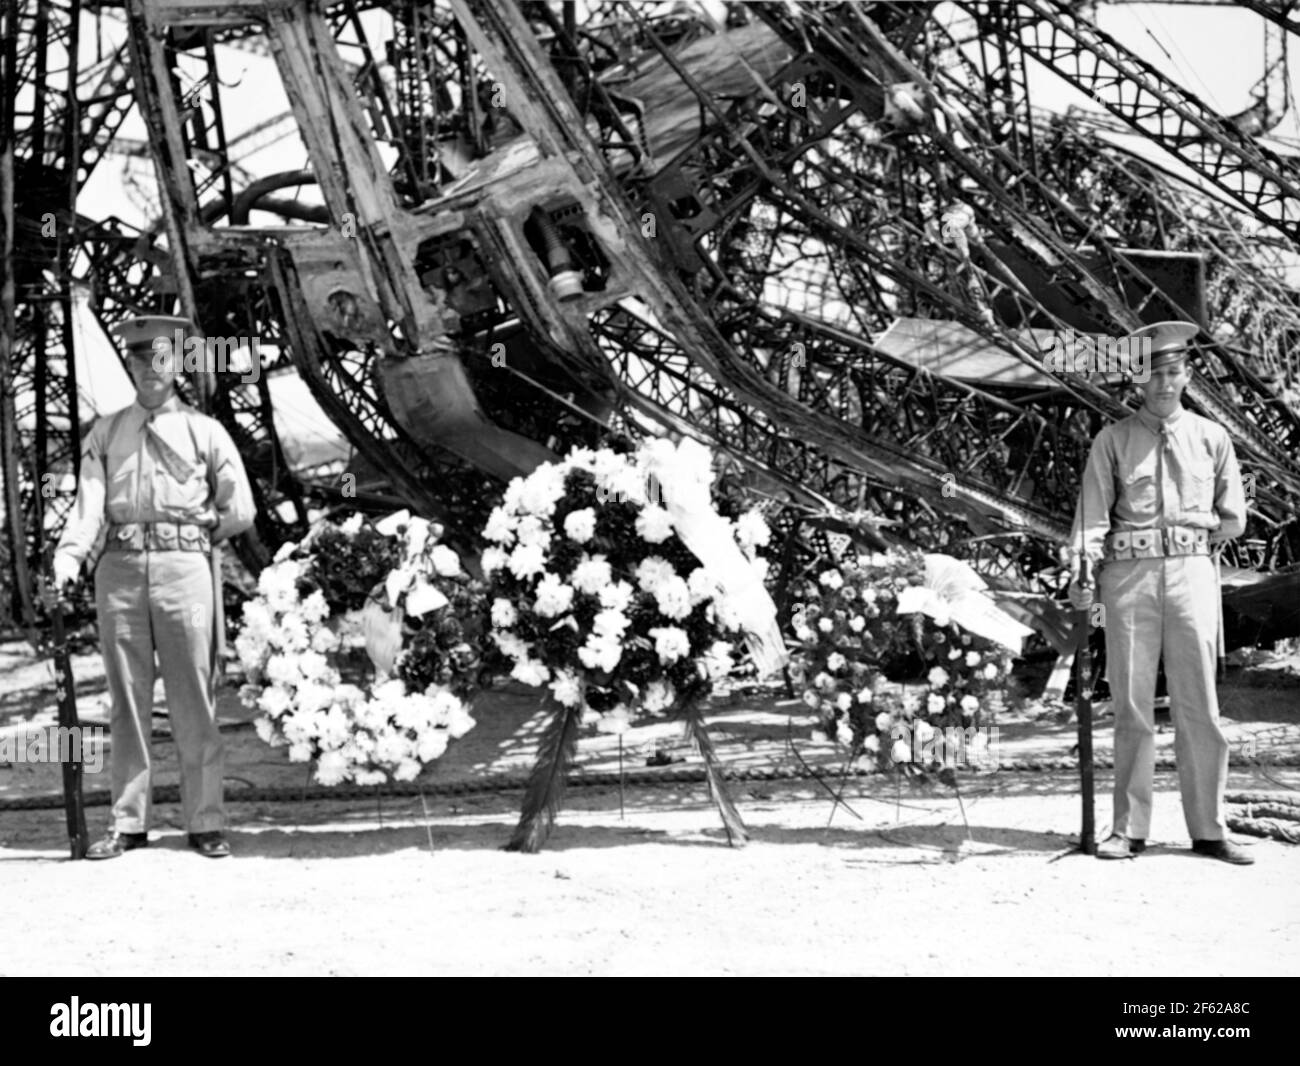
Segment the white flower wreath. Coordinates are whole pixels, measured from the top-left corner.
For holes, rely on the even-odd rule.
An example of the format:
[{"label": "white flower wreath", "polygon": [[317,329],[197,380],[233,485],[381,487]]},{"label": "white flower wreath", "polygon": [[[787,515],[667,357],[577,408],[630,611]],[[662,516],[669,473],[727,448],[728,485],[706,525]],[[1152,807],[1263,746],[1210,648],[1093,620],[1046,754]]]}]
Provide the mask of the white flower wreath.
[{"label": "white flower wreath", "polygon": [[[315,762],[314,779],[327,787],[350,780],[362,785],[411,780],[446,751],[450,740],[459,738],[475,725],[465,703],[448,688],[434,684],[414,693],[400,677],[389,677],[394,654],[368,648],[376,665],[375,683],[367,689],[345,682],[332,656],[345,646],[362,644],[366,608],[335,614],[319,589],[300,597],[299,585],[316,563],[312,535],[299,544],[285,544],[259,578],[257,596],[244,605],[241,629],[234,643],[248,680],[240,694],[246,703],[264,712],[255,723],[259,738],[274,746],[288,746],[291,762]],[[386,579],[384,593],[393,609],[401,604],[409,615],[439,609],[448,602],[437,590],[437,578],[457,571],[460,563],[451,549],[436,543],[437,531],[426,521],[399,513],[372,527],[381,536],[393,536],[405,524],[400,563]],[[349,539],[360,535],[364,523],[359,515],[335,529]]]},{"label": "white flower wreath", "polygon": [[526,478],[513,480],[486,524],[482,568],[491,583],[493,639],[512,664],[511,677],[531,686],[547,685],[558,704],[583,708],[585,719],[605,731],[622,732],[639,709],[657,715],[671,708],[688,690],[725,676],[734,667],[736,641],[746,641],[764,673],[784,654],[771,601],[762,585],[767,563],[755,551],[771,538],[762,516],[752,510],[730,523],[715,512],[709,491],[713,477],[710,452],[691,441],[651,440],[629,455],[608,449],[577,449],[561,462],[541,466]]}]

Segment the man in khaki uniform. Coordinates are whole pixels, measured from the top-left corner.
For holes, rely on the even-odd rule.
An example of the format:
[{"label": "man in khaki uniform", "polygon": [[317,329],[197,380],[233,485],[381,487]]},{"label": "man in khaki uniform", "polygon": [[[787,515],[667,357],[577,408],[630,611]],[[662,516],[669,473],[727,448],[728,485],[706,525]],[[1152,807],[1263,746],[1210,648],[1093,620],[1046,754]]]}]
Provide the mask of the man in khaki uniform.
[{"label": "man in khaki uniform", "polygon": [[110,697],[112,825],[107,835],[89,848],[88,859],[111,858],[147,844],[151,809],[151,720],[157,655],[165,687],[171,723],[179,754],[183,815],[191,846],[209,858],[226,856],[222,783],[224,751],[214,712],[215,594],[210,546],[253,525],[254,507],[248,479],[233,441],[219,423],[182,403],[174,390],[181,352],[171,352],[177,329],[188,336],[194,328],[187,319],[152,316],[129,319],[114,329],[128,348],[130,372],[137,390],[135,403],[94,423],[83,448],[75,508],[53,555],[53,579],[59,587],[76,580],[83,564],[98,557],[94,572],[99,629]]},{"label": "man in khaki uniform", "polygon": [[1083,479],[1071,543],[1075,553],[1070,600],[1080,610],[1092,606],[1092,590],[1077,583],[1080,545],[1096,568],[1106,633],[1107,669],[1115,713],[1115,775],[1112,835],[1096,849],[1100,859],[1132,858],[1144,850],[1150,826],[1155,759],[1154,698],[1158,664],[1163,658],[1176,734],[1175,750],[1184,814],[1194,852],[1241,865],[1254,861],[1243,849],[1227,840],[1223,805],[1229,747],[1220,729],[1215,677],[1220,633],[1220,589],[1214,548],[1244,532],[1246,511],[1241,476],[1229,434],[1220,426],[1182,408],[1181,395],[1190,380],[1186,347],[1198,328],[1186,322],[1165,322],[1143,328],[1132,336],[1151,341],[1150,379],[1142,385],[1143,409],[1103,429],[1094,440]]}]

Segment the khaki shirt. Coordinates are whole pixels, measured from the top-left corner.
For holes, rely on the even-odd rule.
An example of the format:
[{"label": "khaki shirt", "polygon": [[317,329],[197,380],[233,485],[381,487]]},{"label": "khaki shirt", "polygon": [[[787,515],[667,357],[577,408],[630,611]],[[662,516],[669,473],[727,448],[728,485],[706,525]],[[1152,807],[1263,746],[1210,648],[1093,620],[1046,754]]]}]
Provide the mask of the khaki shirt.
[{"label": "khaki shirt", "polygon": [[136,402],[116,414],[101,417],[92,427],[83,447],[75,507],[55,549],[82,563],[90,556],[111,524],[166,522],[195,524],[209,529],[214,543],[252,527],[255,513],[251,489],[240,456],[230,436],[217,421],[194,410],[174,396],[152,411]]},{"label": "khaki shirt", "polygon": [[1179,526],[1209,530],[1211,545],[1238,537],[1245,529],[1246,507],[1240,471],[1229,433],[1216,423],[1180,408],[1164,421],[1145,409],[1104,428],[1094,440],[1085,470],[1070,543],[1071,552],[1078,554],[1081,532],[1089,559],[1095,562],[1103,557],[1105,537],[1108,533]]}]

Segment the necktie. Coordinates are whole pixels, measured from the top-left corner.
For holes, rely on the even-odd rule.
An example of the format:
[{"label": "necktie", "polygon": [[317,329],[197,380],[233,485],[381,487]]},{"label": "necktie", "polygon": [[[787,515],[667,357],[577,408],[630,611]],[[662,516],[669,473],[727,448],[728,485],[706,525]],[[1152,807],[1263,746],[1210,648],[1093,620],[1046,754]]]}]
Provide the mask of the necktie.
[{"label": "necktie", "polygon": [[170,476],[180,483],[188,482],[194,473],[194,464],[178,453],[163,437],[156,427],[155,422],[156,412],[151,412],[145,420],[145,432],[155,444],[161,461]]}]

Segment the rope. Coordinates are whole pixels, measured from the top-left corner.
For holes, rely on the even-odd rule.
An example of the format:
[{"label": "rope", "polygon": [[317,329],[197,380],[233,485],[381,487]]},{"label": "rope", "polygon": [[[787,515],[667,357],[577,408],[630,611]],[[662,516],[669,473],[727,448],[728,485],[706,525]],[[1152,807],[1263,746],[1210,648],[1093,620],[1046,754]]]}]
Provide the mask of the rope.
[{"label": "rope", "polygon": [[[227,789],[226,802],[297,802],[327,800],[373,800],[377,794],[390,797],[447,796],[524,791],[530,776],[527,772],[492,775],[472,780],[446,783],[394,782],[377,788],[370,786],[274,786]],[[573,771],[568,781],[568,788],[610,788],[620,784],[649,787],[707,783],[705,768],[677,766],[626,773]],[[808,764],[800,768],[777,766],[733,770],[723,774],[727,781],[746,782],[815,781],[825,773]],[[1077,758],[1001,761],[996,770],[970,775],[976,779],[1002,774],[1078,772]],[[63,795],[57,794],[0,798],[0,811],[63,809]],[[154,803],[180,803],[179,785],[163,785],[153,789]],[[1270,805],[1298,807],[1285,801],[1286,793],[1235,793],[1227,798],[1229,802],[1256,802],[1236,798],[1243,795],[1267,796]],[[111,805],[109,790],[97,789],[84,794],[84,805],[89,808]],[[873,767],[850,768],[843,776],[887,779],[891,772]],[[1300,768],[1300,754],[1277,757],[1270,765]],[[1160,758],[1155,765],[1159,771],[1171,771],[1176,768],[1173,758]],[[1094,759],[1094,768],[1113,769],[1112,759]],[[1254,761],[1232,758],[1230,766],[1255,766]]]}]

